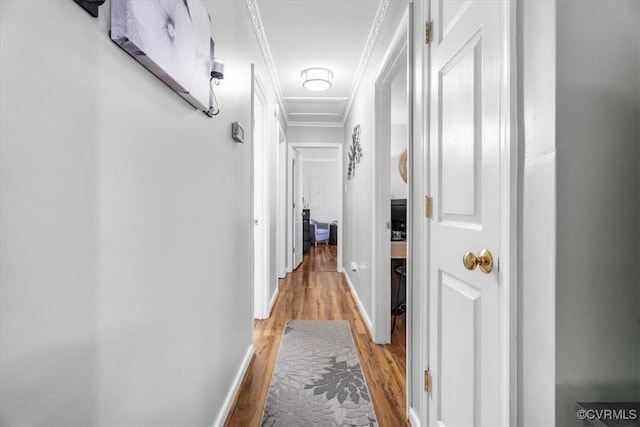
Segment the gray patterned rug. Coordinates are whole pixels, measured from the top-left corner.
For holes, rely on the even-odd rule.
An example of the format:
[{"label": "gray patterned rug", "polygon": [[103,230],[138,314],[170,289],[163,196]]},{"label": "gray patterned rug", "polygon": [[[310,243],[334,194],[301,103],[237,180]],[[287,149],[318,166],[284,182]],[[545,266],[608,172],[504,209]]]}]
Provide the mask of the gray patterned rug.
[{"label": "gray patterned rug", "polygon": [[318,426],[326,427],[341,426],[378,426],[375,414],[360,364],[348,321],[331,321],[289,320],[285,328],[272,379],[262,420],[262,426],[295,427]]}]

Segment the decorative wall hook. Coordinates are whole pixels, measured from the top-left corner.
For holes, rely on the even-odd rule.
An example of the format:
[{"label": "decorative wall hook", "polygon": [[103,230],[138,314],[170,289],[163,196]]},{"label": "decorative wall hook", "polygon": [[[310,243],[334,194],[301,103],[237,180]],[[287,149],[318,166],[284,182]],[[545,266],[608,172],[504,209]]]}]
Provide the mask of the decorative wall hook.
[{"label": "decorative wall hook", "polygon": [[92,16],[96,18],[98,17],[99,10],[99,6],[103,5],[106,0],[73,0]]}]

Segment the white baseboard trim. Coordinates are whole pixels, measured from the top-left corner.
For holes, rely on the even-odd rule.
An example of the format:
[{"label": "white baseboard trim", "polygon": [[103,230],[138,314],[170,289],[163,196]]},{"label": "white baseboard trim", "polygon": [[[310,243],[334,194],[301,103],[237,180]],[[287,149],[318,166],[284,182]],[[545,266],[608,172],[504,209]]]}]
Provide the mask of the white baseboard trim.
[{"label": "white baseboard trim", "polygon": [[419,419],[417,415],[412,407],[410,407],[409,410],[409,421],[412,427],[420,427],[420,423]]},{"label": "white baseboard trim", "polygon": [[235,397],[240,387],[242,381],[251,361],[254,354],[254,347],[252,343],[247,350],[237,373],[226,397],[222,407],[212,427],[222,427],[224,424],[228,416]]},{"label": "white baseboard trim", "polygon": [[274,306],[276,301],[279,294],[279,287],[277,286],[271,299],[269,305],[269,315],[270,315]]},{"label": "white baseboard trim", "polygon": [[350,289],[352,295],[357,305],[359,311],[361,315],[364,320],[370,336],[372,336],[372,324],[370,319],[363,306],[347,273],[343,271],[343,275]]}]

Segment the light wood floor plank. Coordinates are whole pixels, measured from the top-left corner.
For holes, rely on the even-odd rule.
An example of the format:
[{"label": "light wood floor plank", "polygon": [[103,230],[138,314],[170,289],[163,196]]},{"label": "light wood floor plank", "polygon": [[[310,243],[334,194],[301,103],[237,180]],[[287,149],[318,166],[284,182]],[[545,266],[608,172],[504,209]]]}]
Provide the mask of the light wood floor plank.
[{"label": "light wood floor plank", "polygon": [[380,427],[409,427],[405,414],[406,367],[405,316],[398,317],[391,345],[377,345],[372,342],[342,274],[336,272],[336,247],[319,244],[317,248],[312,247],[297,270],[279,281],[279,295],[270,318],[265,320],[255,321],[254,336],[255,355],[244,378],[227,420],[225,427],[246,427],[259,426],[285,323],[292,319],[325,320],[349,320]]}]

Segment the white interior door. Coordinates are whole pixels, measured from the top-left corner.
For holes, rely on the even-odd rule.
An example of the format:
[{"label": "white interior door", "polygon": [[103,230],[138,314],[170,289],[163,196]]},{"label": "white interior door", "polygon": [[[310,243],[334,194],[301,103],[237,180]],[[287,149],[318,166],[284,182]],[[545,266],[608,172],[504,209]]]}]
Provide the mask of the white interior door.
[{"label": "white interior door", "polygon": [[[509,97],[505,97],[505,62],[509,58],[505,45],[505,17],[509,2],[472,0],[464,1],[438,1],[432,1],[433,31],[434,37],[431,47],[430,185],[434,206],[430,230],[429,254],[430,305],[429,322],[430,333],[429,360],[432,382],[429,414],[431,426],[490,426],[509,425],[504,406],[509,406],[508,389],[509,362],[504,356],[510,339],[505,333],[510,322],[503,293],[509,284],[504,282],[504,271],[499,271],[498,263],[508,249],[501,246],[502,221],[506,221],[501,204],[501,149],[508,137],[503,128],[509,109]],[[485,248],[493,255],[494,266],[491,272],[483,273],[480,268],[470,271],[463,266],[463,255],[469,251],[477,254]]]},{"label": "white interior door", "polygon": [[278,178],[277,185],[277,230],[276,234],[277,238],[277,272],[279,278],[284,278],[286,275],[288,259],[287,258],[287,230],[288,232],[287,223],[288,210],[287,195],[287,146],[285,133],[279,121],[278,123],[278,151],[277,174]]},{"label": "white interior door", "polygon": [[269,314],[268,301],[268,281],[269,271],[267,237],[268,218],[267,213],[268,199],[267,194],[266,163],[265,158],[267,154],[266,150],[267,132],[266,112],[267,106],[266,99],[259,81],[254,75],[253,108],[253,139],[252,143],[253,157],[253,213],[254,217],[253,262],[254,302],[254,318],[259,319],[267,318]]},{"label": "white interior door", "polygon": [[293,205],[292,207],[294,220],[292,222],[293,226],[294,246],[293,269],[296,269],[302,261],[303,255],[303,248],[302,211],[303,207],[302,202],[302,189],[303,181],[301,156],[299,151],[293,148],[293,165],[292,169],[293,195]]}]

